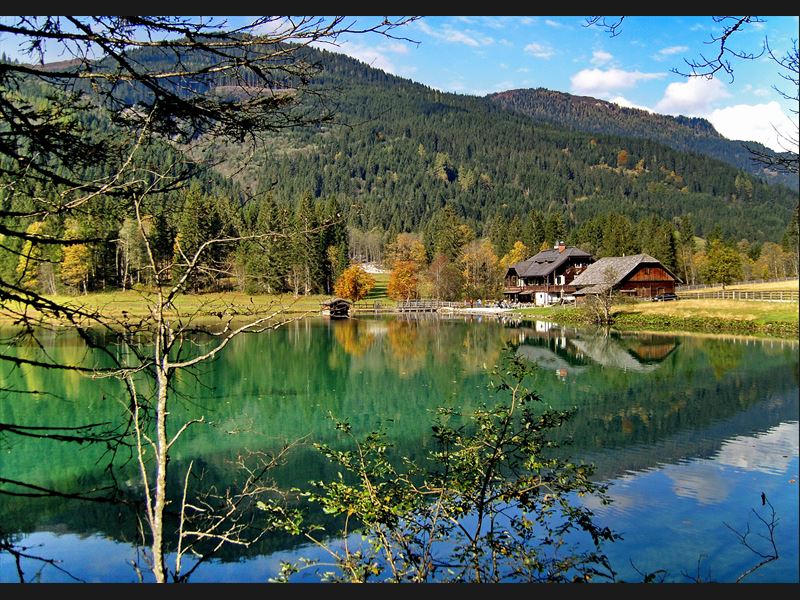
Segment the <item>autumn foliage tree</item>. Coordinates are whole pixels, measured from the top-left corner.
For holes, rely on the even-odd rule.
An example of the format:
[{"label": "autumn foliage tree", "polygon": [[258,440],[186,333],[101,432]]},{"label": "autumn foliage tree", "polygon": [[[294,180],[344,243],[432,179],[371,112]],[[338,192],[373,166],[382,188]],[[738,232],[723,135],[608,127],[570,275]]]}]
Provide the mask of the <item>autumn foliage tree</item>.
[{"label": "autumn foliage tree", "polygon": [[426,262],[426,254],[424,242],[419,234],[407,233],[401,233],[396,236],[394,241],[387,245],[386,250],[386,261],[392,269],[397,262],[407,262],[412,263],[416,266],[418,270],[424,267]]},{"label": "autumn foliage tree", "polygon": [[334,289],[334,293],[338,296],[357,302],[366,296],[372,289],[375,285],[375,280],[373,276],[369,274],[358,264],[353,264],[345,270],[335,284]]},{"label": "autumn foliage tree", "polygon": [[499,267],[504,271],[511,266],[519,262],[523,261],[530,256],[530,250],[521,240],[515,241],[511,250],[500,259]]},{"label": "autumn foliage tree", "polygon": [[460,261],[464,278],[465,292],[468,297],[488,299],[494,298],[499,294],[501,286],[501,276],[498,258],[495,254],[490,241],[486,238],[472,241],[464,247],[460,256]]},{"label": "autumn foliage tree", "polygon": [[397,300],[409,300],[418,297],[419,273],[419,267],[417,263],[410,261],[396,261],[391,272],[387,288],[387,293],[390,298]]},{"label": "autumn foliage tree", "polygon": [[452,262],[443,254],[437,254],[433,259],[423,275],[423,285],[429,292],[431,296],[438,300],[452,301],[460,298],[463,286],[463,275],[456,263]]}]

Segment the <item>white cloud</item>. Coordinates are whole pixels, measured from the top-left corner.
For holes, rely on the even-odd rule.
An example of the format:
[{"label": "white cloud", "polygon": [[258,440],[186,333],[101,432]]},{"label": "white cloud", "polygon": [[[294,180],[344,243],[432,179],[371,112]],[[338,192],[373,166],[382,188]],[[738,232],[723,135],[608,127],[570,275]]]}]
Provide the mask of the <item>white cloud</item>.
[{"label": "white cloud", "polygon": [[560,23],[556,21],[549,19],[547,19],[543,22],[547,25],[554,28],[560,28],[564,26]]},{"label": "white cloud", "polygon": [[613,68],[608,70],[594,69],[583,69],[571,77],[571,88],[575,93],[591,95],[607,95],[616,90],[634,87],[640,81],[656,79],[664,77],[666,73],[645,73],[638,71],[629,71]]},{"label": "white cloud", "polygon": [[456,30],[448,29],[440,36],[445,40],[449,42],[461,43],[473,47],[480,47],[481,43],[464,32]]},{"label": "white cloud", "polygon": [[612,102],[622,107],[633,108],[643,110],[651,113],[655,111],[645,106],[636,104],[622,96],[617,95],[608,99],[609,102]]},{"label": "white cloud", "polygon": [[536,23],[536,19],[532,17],[527,16],[520,18],[520,23],[524,25],[531,25],[535,23]]},{"label": "white cloud", "polygon": [[765,88],[756,88],[750,84],[746,84],[743,91],[751,93],[756,96],[761,97],[766,97],[770,95],[771,91]]},{"label": "white cloud", "polygon": [[739,436],[729,439],[722,445],[715,458],[716,462],[740,469],[780,475],[789,471],[792,456],[798,454],[798,423],[782,423],[763,433],[752,436]]},{"label": "white cloud", "polygon": [[423,21],[417,21],[418,27],[426,34],[437,39],[452,43],[461,43],[471,47],[479,47],[494,44],[494,39],[490,37],[471,30],[457,30],[446,24],[441,30],[435,30]]},{"label": "white cloud", "polygon": [[376,47],[369,47],[350,42],[343,42],[337,46],[337,51],[368,64],[373,67],[380,69],[389,73],[399,74],[395,66],[385,52]]},{"label": "white cloud", "polygon": [[404,54],[404,55],[409,53],[409,48],[406,44],[395,42],[396,43],[391,43],[387,45],[387,50],[398,54]]},{"label": "white cloud", "polygon": [[689,49],[688,46],[670,46],[672,47],[663,48],[659,50],[659,54],[664,56],[668,56],[677,54],[685,52]]},{"label": "white cloud", "polygon": [[499,30],[507,28],[507,17],[483,17],[482,22],[485,26],[495,29]]},{"label": "white cloud", "polygon": [[[722,136],[732,140],[752,141],[760,143],[776,151],[798,151],[798,147],[791,147],[790,140],[796,140],[798,129],[797,119],[788,115],[777,101],[757,104],[739,104],[723,107],[716,107],[719,101],[732,97],[725,85],[716,79],[709,80],[701,77],[697,77],[667,85],[663,98],[654,106],[657,113],[706,118]],[[761,88],[745,88],[758,96],[767,91]]]},{"label": "white cloud", "polygon": [[555,51],[549,45],[545,44],[531,43],[526,45],[524,49],[525,52],[530,54],[537,58],[548,59],[554,55]]},{"label": "white cloud", "polygon": [[793,122],[782,109],[778,102],[774,101],[764,104],[753,105],[741,104],[713,110],[707,117],[718,132],[729,139],[758,142],[776,151],[792,150],[797,153],[798,147],[791,148],[788,139],[796,139],[798,130],[797,121]]},{"label": "white cloud", "polygon": [[673,82],[668,85],[662,98],[655,106],[656,111],[660,113],[676,115],[696,116],[710,112],[712,105],[719,100],[730,96],[724,84],[716,79],[707,79],[703,77],[692,77],[683,82]]},{"label": "white cloud", "polygon": [[601,65],[610,61],[613,59],[613,55],[611,53],[601,50],[597,50],[593,52],[592,59],[589,61],[593,64],[597,65]]},{"label": "white cloud", "polygon": [[716,504],[728,497],[731,490],[731,485],[729,480],[712,461],[697,460],[681,465],[667,465],[664,470],[665,474],[673,481],[673,491],[676,496],[693,499],[702,504]]}]

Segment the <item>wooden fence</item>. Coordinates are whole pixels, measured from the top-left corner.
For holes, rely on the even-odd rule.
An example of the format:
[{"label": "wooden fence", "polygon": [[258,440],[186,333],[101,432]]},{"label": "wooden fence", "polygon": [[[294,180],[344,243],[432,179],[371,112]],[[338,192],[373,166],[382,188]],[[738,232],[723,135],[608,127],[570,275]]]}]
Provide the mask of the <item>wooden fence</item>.
[{"label": "wooden fence", "polygon": [[796,290],[790,291],[752,291],[730,290],[721,290],[712,292],[688,292],[682,291],[678,294],[680,299],[698,299],[707,298],[758,301],[785,302],[799,302],[800,292]]},{"label": "wooden fence", "polygon": [[[732,286],[737,286],[764,283],[768,283],[792,281],[796,281],[799,277],[795,276],[796,277],[791,277],[771,279],[765,279],[735,282],[727,285]],[[678,285],[675,288],[676,292],[685,292],[695,290],[711,288],[719,288],[721,284],[719,283],[712,283],[708,284]]]}]

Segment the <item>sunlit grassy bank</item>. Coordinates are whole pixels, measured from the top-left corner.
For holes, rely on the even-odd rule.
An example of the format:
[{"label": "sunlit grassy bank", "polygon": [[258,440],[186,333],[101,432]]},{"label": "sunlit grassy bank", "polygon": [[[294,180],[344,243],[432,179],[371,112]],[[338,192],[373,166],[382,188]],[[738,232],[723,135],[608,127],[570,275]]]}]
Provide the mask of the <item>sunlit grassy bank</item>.
[{"label": "sunlit grassy bank", "polygon": [[[619,304],[613,307],[614,327],[621,329],[670,330],[695,331],[798,337],[798,302],[787,303],[712,299],[698,299],[667,302],[636,302]],[[585,321],[585,315],[579,307],[524,308],[517,312],[527,316],[544,318],[563,323],[580,323]]]},{"label": "sunlit grassy bank", "polygon": [[[195,322],[215,322],[233,314],[240,315],[240,319],[253,319],[271,315],[291,317],[320,314],[321,303],[332,295],[296,295],[290,294],[270,295],[228,291],[216,293],[196,294],[183,294],[175,298],[172,310],[168,311],[169,316]],[[127,290],[74,296],[59,295],[48,297],[56,303],[74,308],[81,308],[88,313],[101,313],[104,319],[131,322],[148,317],[157,297],[153,290]],[[395,304],[386,295],[389,273],[378,273],[373,275],[376,281],[375,286],[360,304],[371,306],[376,301],[387,307]],[[13,303],[7,303],[0,307],[0,323],[12,323],[18,319],[21,307]],[[35,319],[37,313],[29,309],[28,314]]]}]

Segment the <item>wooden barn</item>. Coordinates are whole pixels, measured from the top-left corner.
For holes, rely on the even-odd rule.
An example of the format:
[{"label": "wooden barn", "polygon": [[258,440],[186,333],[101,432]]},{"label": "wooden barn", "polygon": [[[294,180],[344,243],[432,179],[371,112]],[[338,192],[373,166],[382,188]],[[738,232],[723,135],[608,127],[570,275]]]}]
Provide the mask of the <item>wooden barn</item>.
[{"label": "wooden barn", "polygon": [[592,294],[606,293],[610,287],[623,295],[643,299],[650,299],[655,296],[666,293],[674,293],[676,284],[682,281],[656,258],[646,254],[639,254],[629,256],[601,258],[592,264],[571,282],[576,289],[575,296],[579,298]]},{"label": "wooden barn", "polygon": [[321,312],[323,316],[331,318],[349,318],[349,314],[352,303],[351,301],[341,298],[332,298],[334,299],[327,300],[321,303]]}]

